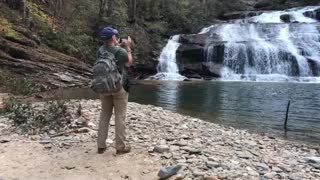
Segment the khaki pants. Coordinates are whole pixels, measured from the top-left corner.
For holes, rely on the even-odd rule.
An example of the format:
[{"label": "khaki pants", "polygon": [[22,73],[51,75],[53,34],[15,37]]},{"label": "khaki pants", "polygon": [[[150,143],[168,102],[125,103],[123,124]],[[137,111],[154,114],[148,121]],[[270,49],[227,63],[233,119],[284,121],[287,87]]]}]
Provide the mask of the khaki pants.
[{"label": "khaki pants", "polygon": [[126,131],[125,124],[126,115],[128,99],[128,93],[122,88],[119,92],[111,94],[106,94],[100,95],[101,102],[102,106],[102,110],[101,110],[99,126],[98,135],[98,148],[106,148],[106,140],[108,135],[109,125],[113,110],[114,108],[115,116],[115,132],[116,148],[117,150],[121,150],[125,148]]}]

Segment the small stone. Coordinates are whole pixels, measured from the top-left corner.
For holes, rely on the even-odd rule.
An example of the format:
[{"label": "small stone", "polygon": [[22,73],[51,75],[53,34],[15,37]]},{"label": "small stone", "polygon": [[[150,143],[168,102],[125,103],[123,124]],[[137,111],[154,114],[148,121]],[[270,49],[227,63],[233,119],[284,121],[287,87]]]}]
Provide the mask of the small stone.
[{"label": "small stone", "polygon": [[180,141],[174,144],[175,145],[182,147],[183,146],[187,146],[188,144],[189,143],[185,140],[180,140]]},{"label": "small stone", "polygon": [[148,153],[153,153],[154,151],[154,147],[149,147],[148,149]]},{"label": "small stone", "polygon": [[76,168],[74,167],[76,166],[64,166],[63,169],[71,170]]},{"label": "small stone", "polygon": [[254,141],[245,141],[245,145],[246,144],[249,146],[253,147],[257,146],[257,143]]},{"label": "small stone", "polygon": [[170,153],[166,153],[161,156],[165,158],[165,159],[169,159],[172,158],[172,154]]},{"label": "small stone", "polygon": [[198,177],[202,177],[206,175],[206,173],[204,172],[198,171],[200,170],[195,170],[194,172],[193,170],[193,174],[192,172],[193,176]]},{"label": "small stone", "polygon": [[115,126],[115,121],[113,120],[110,121],[110,126]]},{"label": "small stone", "polygon": [[149,174],[151,172],[149,170],[145,170],[144,169],[143,174]]},{"label": "small stone", "polygon": [[316,173],[320,173],[320,168],[312,168],[311,171],[312,172]]},{"label": "small stone", "polygon": [[204,177],[203,180],[218,180],[220,179],[216,176],[211,176],[207,177]]},{"label": "small stone", "polygon": [[44,145],[44,148],[47,149],[52,149],[52,144],[48,144]]},{"label": "small stone", "polygon": [[174,177],[172,178],[175,180],[183,180],[185,177],[186,176],[182,174],[178,174]]},{"label": "small stone", "polygon": [[200,149],[192,148],[191,148],[189,152],[190,155],[195,154],[201,154],[201,150]]},{"label": "small stone", "polygon": [[107,139],[106,142],[108,144],[113,144],[114,141],[111,139]]},{"label": "small stone", "polygon": [[291,180],[302,180],[302,178],[296,177],[292,175],[291,174],[288,178]]},{"label": "small stone", "polygon": [[92,129],[96,129],[96,125],[92,122],[88,122],[87,126]]},{"label": "small stone", "polygon": [[207,167],[210,168],[217,168],[221,166],[220,163],[215,162],[211,161],[207,161],[206,164]]},{"label": "small stone", "polygon": [[165,140],[168,141],[174,141],[176,139],[173,137],[166,137]]},{"label": "small stone", "polygon": [[260,175],[262,175],[266,174],[269,170],[269,169],[268,165],[264,164],[265,163],[261,163],[256,165],[256,169]]},{"label": "small stone", "polygon": [[178,146],[173,145],[171,146],[170,147],[170,151],[172,152],[181,150],[180,149],[180,147]]},{"label": "small stone", "polygon": [[184,135],[181,136],[182,139],[187,139],[185,140],[190,139],[190,136],[184,134]]},{"label": "small stone", "polygon": [[50,129],[49,134],[52,135],[56,134],[56,131],[55,130],[51,130]]},{"label": "small stone", "polygon": [[1,138],[0,140],[0,144],[1,142],[2,144],[10,142],[10,139],[6,138]]},{"label": "small stone", "polygon": [[267,173],[263,176],[268,179],[272,179],[273,178],[273,174],[271,173]]},{"label": "small stone", "polygon": [[50,139],[41,139],[39,143],[45,145],[43,144],[48,144],[52,143],[52,140]]},{"label": "small stone", "polygon": [[169,152],[169,147],[166,145],[161,145],[159,146],[155,146],[153,150],[153,152],[160,153]]},{"label": "small stone", "polygon": [[308,157],[303,159],[306,161],[308,162],[306,163],[308,163],[312,166],[317,169],[320,169],[320,157]]},{"label": "small stone", "polygon": [[278,167],[272,167],[272,171],[275,172],[280,173],[284,171]]},{"label": "small stone", "polygon": [[253,158],[253,155],[250,153],[246,151],[244,152],[236,152],[237,156],[240,158],[246,159],[250,159]]},{"label": "small stone", "polygon": [[32,135],[34,136],[30,136],[30,140],[35,141],[37,141],[41,139],[42,138],[38,135]]}]

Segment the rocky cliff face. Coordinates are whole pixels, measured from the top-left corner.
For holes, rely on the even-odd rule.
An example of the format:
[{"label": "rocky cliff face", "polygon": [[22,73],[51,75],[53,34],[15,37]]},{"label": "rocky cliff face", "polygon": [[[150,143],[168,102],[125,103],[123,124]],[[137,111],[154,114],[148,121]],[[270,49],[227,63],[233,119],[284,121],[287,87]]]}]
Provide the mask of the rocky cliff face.
[{"label": "rocky cliff face", "polygon": [[[91,73],[91,66],[73,57],[60,53],[49,48],[41,43],[40,39],[35,32],[31,31],[28,27],[18,21],[23,21],[23,14],[20,10],[24,8],[23,1],[5,1],[6,3],[0,1],[0,77],[1,81],[0,88],[8,83],[7,81],[11,81],[14,79],[26,79],[32,83],[32,85],[37,86],[42,90],[63,87],[83,86],[88,84]],[[10,20],[6,19],[10,17],[16,17],[16,22],[8,21]],[[11,77],[3,77],[5,76],[13,76]],[[5,74],[4,72],[9,72]]]}]

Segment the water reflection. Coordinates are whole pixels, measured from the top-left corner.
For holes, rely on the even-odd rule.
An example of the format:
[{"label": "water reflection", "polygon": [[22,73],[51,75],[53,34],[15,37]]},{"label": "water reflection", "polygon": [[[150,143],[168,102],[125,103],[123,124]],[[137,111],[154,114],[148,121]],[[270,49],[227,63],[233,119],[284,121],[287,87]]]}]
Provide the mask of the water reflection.
[{"label": "water reflection", "polygon": [[[135,87],[130,100],[140,103],[161,106],[167,109],[217,123],[238,128],[248,129],[257,132],[273,132],[277,131],[279,134],[283,134],[283,127],[288,99],[292,102],[290,110],[287,136],[291,138],[309,139],[307,141],[320,141],[320,97],[316,94],[320,94],[320,84],[270,83],[240,82],[217,82],[187,83],[168,82],[164,83],[151,85],[139,85]],[[140,94],[143,94],[143,99]]]},{"label": "water reflection", "polygon": [[165,104],[167,108],[168,108],[175,111],[179,110],[177,108],[179,105],[179,83],[175,82],[166,82],[161,85],[162,86],[157,86],[157,90],[156,102],[158,104]]}]

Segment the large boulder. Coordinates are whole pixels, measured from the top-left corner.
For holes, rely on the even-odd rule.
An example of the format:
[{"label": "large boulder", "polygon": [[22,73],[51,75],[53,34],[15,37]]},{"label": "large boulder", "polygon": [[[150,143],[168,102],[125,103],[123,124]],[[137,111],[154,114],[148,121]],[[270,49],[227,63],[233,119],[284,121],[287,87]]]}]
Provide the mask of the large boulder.
[{"label": "large boulder", "polygon": [[316,10],[315,11],[315,20],[316,18],[319,22],[320,20],[320,8]]},{"label": "large boulder", "polygon": [[303,13],[304,15],[304,16],[315,19],[319,21],[320,21],[320,8],[317,9],[313,11],[307,11]]}]

